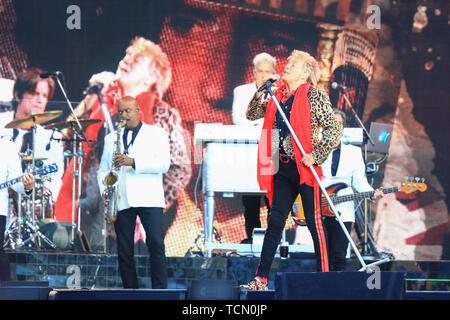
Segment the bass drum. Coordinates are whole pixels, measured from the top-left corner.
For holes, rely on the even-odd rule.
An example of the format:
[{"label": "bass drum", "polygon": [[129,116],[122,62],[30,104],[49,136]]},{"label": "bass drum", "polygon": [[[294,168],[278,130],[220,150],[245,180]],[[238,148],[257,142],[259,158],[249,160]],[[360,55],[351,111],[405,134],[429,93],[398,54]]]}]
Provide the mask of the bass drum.
[{"label": "bass drum", "polygon": [[[45,218],[47,219],[41,219],[38,224],[40,231],[46,235],[49,239],[51,241],[55,244],[56,248],[60,250],[67,250],[69,247],[69,233],[65,227],[60,225],[59,223],[52,219]],[[46,247],[48,245],[43,242]]]},{"label": "bass drum", "polygon": [[[53,217],[54,209],[54,204],[52,198],[52,194],[49,188],[45,187],[43,183],[35,183],[35,197],[34,206],[35,210],[34,219],[37,221],[45,219],[49,219]],[[31,198],[21,197],[21,208],[22,216],[27,216],[31,219],[32,218],[30,215],[32,211],[32,202]],[[16,194],[14,199],[15,203],[15,211],[17,212],[18,195]]]}]

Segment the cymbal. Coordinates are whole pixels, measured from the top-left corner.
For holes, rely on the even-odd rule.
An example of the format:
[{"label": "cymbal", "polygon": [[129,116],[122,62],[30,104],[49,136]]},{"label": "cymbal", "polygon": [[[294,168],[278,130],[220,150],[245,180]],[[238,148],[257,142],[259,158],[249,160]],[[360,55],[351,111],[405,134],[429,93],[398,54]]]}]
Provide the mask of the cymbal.
[{"label": "cymbal", "polygon": [[[26,156],[21,159],[24,162],[31,162],[33,160],[32,156]],[[42,161],[47,160],[47,158],[35,158],[35,161]]]},{"label": "cymbal", "polygon": [[[78,129],[78,125],[76,121],[77,120],[72,120],[68,121],[63,121],[50,124],[44,127],[47,129],[51,129],[60,130],[67,128],[73,128],[73,127]],[[83,129],[90,125],[97,123],[101,121],[100,119],[80,119],[79,121]]]},{"label": "cymbal", "polygon": [[8,123],[5,127],[6,128],[16,128],[14,129],[23,128],[27,128],[32,126],[35,124],[41,124],[52,120],[56,118],[57,118],[63,114],[63,111],[55,110],[53,111],[49,111],[23,117],[19,119],[14,120]]}]

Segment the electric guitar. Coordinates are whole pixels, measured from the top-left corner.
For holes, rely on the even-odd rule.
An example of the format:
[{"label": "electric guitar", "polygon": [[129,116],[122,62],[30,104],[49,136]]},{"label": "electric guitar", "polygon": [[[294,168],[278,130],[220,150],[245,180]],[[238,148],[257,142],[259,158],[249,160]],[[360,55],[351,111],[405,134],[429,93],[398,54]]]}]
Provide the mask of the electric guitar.
[{"label": "electric guitar", "polygon": [[[348,187],[348,185],[344,183],[337,183],[326,188],[327,193],[334,205],[337,204],[349,201],[362,200],[366,198],[370,198],[374,195],[375,191],[363,192],[357,192],[352,194],[337,196],[337,193],[341,190]],[[386,194],[400,191],[408,194],[417,191],[423,192],[427,190],[427,185],[423,183],[424,179],[419,178],[407,178],[398,187],[386,188],[382,188],[382,193]],[[302,226],[306,225],[300,194],[294,203],[291,213],[293,219],[296,224]],[[334,216],[334,215],[323,193],[321,196],[321,203],[322,215],[327,216]]]},{"label": "electric guitar", "polygon": [[[58,171],[58,167],[56,163],[54,163],[50,165],[46,165],[36,169],[33,173],[34,175],[43,176],[48,175],[54,173]],[[21,176],[13,179],[12,179],[0,184],[0,190],[7,188],[20,182],[21,182],[21,180],[24,175]]]}]

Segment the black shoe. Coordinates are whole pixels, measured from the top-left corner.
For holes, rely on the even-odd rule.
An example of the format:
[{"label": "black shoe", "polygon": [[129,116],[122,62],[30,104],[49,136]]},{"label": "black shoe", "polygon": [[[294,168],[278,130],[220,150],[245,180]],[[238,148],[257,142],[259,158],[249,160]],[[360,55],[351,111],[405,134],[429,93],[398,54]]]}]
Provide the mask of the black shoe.
[{"label": "black shoe", "polygon": [[252,238],[247,238],[243,240],[239,243],[242,244],[251,244],[252,242]]}]

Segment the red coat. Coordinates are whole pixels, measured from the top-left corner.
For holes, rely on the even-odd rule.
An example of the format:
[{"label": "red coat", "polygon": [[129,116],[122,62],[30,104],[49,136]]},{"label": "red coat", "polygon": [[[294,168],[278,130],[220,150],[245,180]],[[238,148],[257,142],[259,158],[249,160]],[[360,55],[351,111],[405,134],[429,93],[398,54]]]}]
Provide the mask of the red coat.
[{"label": "red coat", "polygon": [[[272,130],[275,119],[277,108],[272,99],[267,106],[262,130],[258,148],[258,162],[257,167],[258,169],[257,176],[260,188],[267,191],[267,196],[271,206],[273,194],[273,178],[275,170],[275,165],[273,161],[278,161],[278,159],[271,161],[272,139]],[[307,94],[311,84],[303,84],[297,88],[293,102],[289,121],[306,154],[311,153],[314,149],[311,141],[311,109]],[[291,135],[294,150],[295,158],[300,177],[300,184],[305,184],[314,187],[316,183],[315,179],[310,169],[301,163],[303,156],[301,151]],[[279,102],[283,96],[283,89],[287,85],[283,85],[273,93]],[[322,171],[320,166],[314,165],[317,175],[322,179]]]}]

